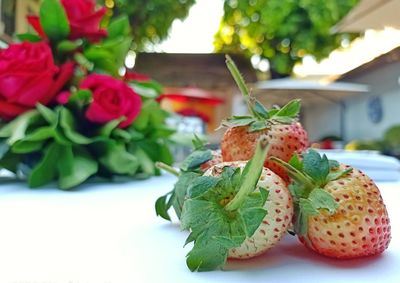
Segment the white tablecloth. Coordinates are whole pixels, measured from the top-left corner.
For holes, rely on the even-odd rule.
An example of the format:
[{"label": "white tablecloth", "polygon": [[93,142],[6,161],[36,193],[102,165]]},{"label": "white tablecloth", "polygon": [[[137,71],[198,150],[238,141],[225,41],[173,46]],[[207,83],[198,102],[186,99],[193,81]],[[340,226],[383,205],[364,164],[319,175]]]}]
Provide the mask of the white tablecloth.
[{"label": "white tablecloth", "polygon": [[64,192],[49,188],[37,190],[29,190],[22,184],[9,183],[0,185],[0,283],[68,283],[177,282],[269,282],[308,282],[400,282],[400,184],[390,183],[380,184],[383,196],[388,208],[392,223],[392,241],[388,250],[380,256],[355,260],[339,261],[319,256],[305,249],[295,238],[288,236],[274,249],[262,256],[252,260],[231,262],[225,272],[192,273],[186,268],[185,258],[188,248],[182,248],[187,234],[180,231],[177,223],[168,223],[154,215],[154,202],[157,197],[170,189],[175,179],[171,176],[164,176],[144,181],[128,182],[115,184],[89,184],[74,192]]}]

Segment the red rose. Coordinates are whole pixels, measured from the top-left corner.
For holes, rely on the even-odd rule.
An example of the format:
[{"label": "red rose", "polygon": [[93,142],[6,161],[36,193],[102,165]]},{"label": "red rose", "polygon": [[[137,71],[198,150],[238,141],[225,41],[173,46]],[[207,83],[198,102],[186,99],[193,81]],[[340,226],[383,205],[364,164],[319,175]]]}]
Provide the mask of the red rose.
[{"label": "red rose", "polygon": [[[100,29],[100,23],[107,10],[104,6],[96,11],[96,0],[61,0],[62,5],[63,5],[69,21],[70,27],[70,33],[69,38],[73,40],[80,38],[86,38],[92,41],[97,41],[108,35],[105,29]],[[46,37],[40,24],[39,18],[36,16],[29,16],[28,19],[29,22],[36,31],[43,37]]]},{"label": "red rose", "polygon": [[141,109],[141,97],[122,81],[107,75],[91,74],[80,85],[80,89],[88,89],[92,91],[93,99],[86,112],[87,119],[95,123],[103,124],[113,120],[125,117],[125,120],[120,123],[118,127],[123,128],[129,126],[139,114]]},{"label": "red rose", "polygon": [[26,111],[35,107],[37,103],[47,104],[51,102],[56,95],[70,78],[73,73],[73,63],[67,63],[59,68],[54,63],[50,47],[45,43],[31,43],[25,42],[23,43],[10,45],[7,49],[0,49],[0,118],[8,120],[13,118]]}]

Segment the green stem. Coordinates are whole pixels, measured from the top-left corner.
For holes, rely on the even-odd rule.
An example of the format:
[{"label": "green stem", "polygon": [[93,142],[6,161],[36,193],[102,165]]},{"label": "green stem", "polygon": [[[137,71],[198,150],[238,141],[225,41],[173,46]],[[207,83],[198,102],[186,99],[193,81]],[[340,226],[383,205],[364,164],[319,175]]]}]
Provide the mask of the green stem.
[{"label": "green stem", "polygon": [[180,176],[180,172],[179,172],[174,168],[164,163],[160,162],[156,162],[155,165],[156,167],[165,171],[171,174],[177,176],[175,177],[179,177]]},{"label": "green stem", "polygon": [[243,96],[250,112],[256,117],[258,116],[256,112],[254,111],[252,102],[250,92],[245,82],[243,77],[232,59],[229,55],[226,55],[226,65],[235,81]]},{"label": "green stem", "polygon": [[249,97],[250,95],[249,89],[248,88],[245,82],[236,65],[229,55],[226,55],[226,63],[227,67],[231,73],[234,79],[238,86],[244,97]]},{"label": "green stem", "polygon": [[306,176],[300,171],[288,163],[287,163],[280,159],[275,157],[271,157],[270,159],[286,169],[289,176],[298,182],[304,185],[307,191],[307,196],[315,186],[313,182],[310,178]]},{"label": "green stem", "polygon": [[246,166],[243,170],[241,179],[240,184],[240,188],[238,192],[232,200],[225,206],[225,210],[229,211],[233,211],[239,209],[245,199],[249,194],[255,190],[257,184],[262,172],[264,165],[265,160],[270,147],[268,143],[268,139],[266,135],[262,135],[259,140],[256,147],[255,153],[252,159],[248,162]]}]

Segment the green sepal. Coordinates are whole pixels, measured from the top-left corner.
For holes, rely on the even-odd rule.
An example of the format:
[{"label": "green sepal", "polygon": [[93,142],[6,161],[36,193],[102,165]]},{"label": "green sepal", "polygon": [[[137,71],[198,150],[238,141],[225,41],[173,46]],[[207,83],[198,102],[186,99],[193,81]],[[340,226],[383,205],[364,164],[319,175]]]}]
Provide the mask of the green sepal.
[{"label": "green sepal", "polygon": [[70,32],[70,27],[68,19],[64,8],[59,0],[43,0],[41,5],[40,12],[40,22],[43,29],[48,38],[53,41],[59,41],[67,38]]},{"label": "green sepal", "polygon": [[197,168],[202,164],[212,159],[213,158],[211,150],[202,150],[198,151],[195,151],[188,156],[183,162],[180,168],[181,168],[182,171],[187,171],[192,170]]}]

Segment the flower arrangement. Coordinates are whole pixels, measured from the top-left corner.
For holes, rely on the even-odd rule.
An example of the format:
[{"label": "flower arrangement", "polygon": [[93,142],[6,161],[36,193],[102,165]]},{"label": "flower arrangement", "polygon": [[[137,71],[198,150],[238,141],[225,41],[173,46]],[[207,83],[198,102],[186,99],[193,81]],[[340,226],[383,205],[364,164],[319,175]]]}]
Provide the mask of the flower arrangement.
[{"label": "flower arrangement", "polygon": [[80,184],[92,176],[99,176],[109,178],[115,175],[124,175],[143,178],[159,174],[159,170],[155,166],[156,161],[171,163],[173,158],[168,148],[169,138],[175,131],[164,124],[168,114],[160,108],[156,98],[162,93],[162,88],[158,83],[143,75],[132,73],[121,74],[125,57],[131,46],[132,40],[128,18],[123,15],[110,19],[106,8],[97,6],[95,0],[43,0],[40,9],[40,16],[28,16],[28,21],[37,34],[30,33],[17,35],[18,41],[0,50],[0,169],[6,169],[17,174],[23,173],[30,187],[39,187],[56,180],[60,189],[70,189]]}]

